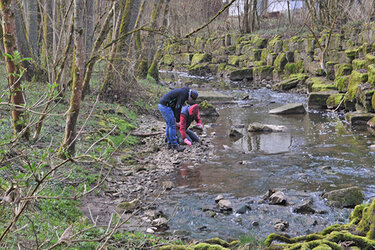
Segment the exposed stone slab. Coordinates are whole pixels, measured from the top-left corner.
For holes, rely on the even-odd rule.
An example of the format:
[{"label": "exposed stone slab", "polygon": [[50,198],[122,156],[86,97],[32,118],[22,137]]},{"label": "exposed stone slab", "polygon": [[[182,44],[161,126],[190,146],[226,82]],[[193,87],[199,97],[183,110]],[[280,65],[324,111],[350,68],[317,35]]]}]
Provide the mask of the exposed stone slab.
[{"label": "exposed stone slab", "polygon": [[263,124],[255,122],[256,123],[249,124],[248,127],[248,132],[282,132],[286,131],[286,127],[285,126],[271,125],[267,124]]},{"label": "exposed stone slab", "polygon": [[368,121],[372,119],[375,115],[375,114],[367,113],[353,112],[349,112],[345,114],[345,119],[351,126],[360,125],[366,125]]},{"label": "exposed stone slab", "polygon": [[301,103],[291,103],[293,104],[288,104],[271,110],[270,109],[269,114],[281,114],[279,115],[286,114],[302,114],[306,113],[306,111],[304,105]]}]

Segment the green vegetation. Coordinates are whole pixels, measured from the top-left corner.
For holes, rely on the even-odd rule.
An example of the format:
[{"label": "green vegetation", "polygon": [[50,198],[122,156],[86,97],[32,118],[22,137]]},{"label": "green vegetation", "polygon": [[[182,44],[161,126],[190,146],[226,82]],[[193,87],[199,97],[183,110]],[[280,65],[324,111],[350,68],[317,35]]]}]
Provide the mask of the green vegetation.
[{"label": "green vegetation", "polygon": [[[0,112],[0,195],[2,203],[1,208],[0,229],[1,247],[12,249],[18,245],[24,248],[44,248],[67,243],[59,241],[59,237],[68,229],[72,230],[72,236],[70,244],[75,241],[74,248],[96,248],[103,244],[102,239],[107,235],[114,246],[134,248],[144,245],[150,246],[160,244],[163,240],[149,235],[115,231],[111,237],[108,233],[107,228],[102,228],[86,217],[80,209],[83,196],[90,194],[93,195],[103,187],[103,182],[111,173],[116,163],[112,156],[116,152],[125,151],[138,143],[138,139],[130,134],[136,127],[139,114],[155,110],[157,101],[162,94],[166,92],[165,88],[150,80],[145,80],[138,83],[136,95],[129,96],[127,104],[114,104],[98,101],[95,95],[87,95],[81,106],[80,119],[78,119],[78,138],[76,146],[76,156],[68,160],[61,160],[57,155],[58,149],[62,140],[66,118],[64,114],[68,108],[69,90],[63,100],[55,103],[54,107],[44,121],[40,137],[35,141],[14,141],[11,130],[12,125],[10,107],[3,102],[6,95],[1,95],[2,101]],[[41,82],[25,82],[23,85],[30,109],[28,121],[32,130],[42,108],[37,105],[41,101],[41,97],[46,97],[53,87]],[[93,79],[93,89],[98,89],[99,85],[97,80]],[[7,89],[4,80],[1,84],[2,89]],[[0,79],[6,79],[3,71]],[[114,222],[120,220],[114,216]],[[9,225],[14,229],[9,231]]]}]

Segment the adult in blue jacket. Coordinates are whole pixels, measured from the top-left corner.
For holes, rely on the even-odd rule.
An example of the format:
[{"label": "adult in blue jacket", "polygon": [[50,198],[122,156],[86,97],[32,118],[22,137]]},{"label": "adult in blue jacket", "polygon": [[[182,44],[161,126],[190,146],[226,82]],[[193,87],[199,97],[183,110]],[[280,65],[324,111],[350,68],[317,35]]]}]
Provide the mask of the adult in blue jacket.
[{"label": "adult in blue jacket", "polygon": [[176,122],[179,126],[180,121],[180,117],[181,109],[185,102],[186,101],[192,102],[192,101],[197,99],[198,95],[198,91],[186,87],[181,88],[173,89],[161,97],[158,104],[158,108],[162,115],[166,123],[166,136],[168,144],[168,148],[176,149],[179,152],[183,151],[185,148],[179,146],[177,139],[176,132]]}]

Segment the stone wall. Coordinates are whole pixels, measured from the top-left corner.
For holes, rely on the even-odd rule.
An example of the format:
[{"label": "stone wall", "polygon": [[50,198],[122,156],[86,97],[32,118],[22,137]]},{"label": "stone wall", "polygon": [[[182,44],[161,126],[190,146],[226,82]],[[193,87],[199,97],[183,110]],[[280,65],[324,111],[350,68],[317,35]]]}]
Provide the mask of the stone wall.
[{"label": "stone wall", "polygon": [[319,37],[319,44],[313,36],[295,37],[284,39],[280,36],[266,37],[255,35],[224,34],[205,38],[200,37],[184,40],[179,44],[169,44],[164,49],[164,56],[160,63],[160,68],[171,70],[186,71],[193,75],[207,76],[216,75],[232,81],[244,81],[250,83],[258,82],[264,80],[272,80],[273,90],[286,91],[294,90],[305,91],[310,95],[308,103],[309,108],[332,109],[345,109],[346,111],[375,112],[375,23],[370,23],[361,28],[349,27],[331,35],[326,55],[322,64],[322,47],[324,48],[329,36],[328,32],[322,32]]}]

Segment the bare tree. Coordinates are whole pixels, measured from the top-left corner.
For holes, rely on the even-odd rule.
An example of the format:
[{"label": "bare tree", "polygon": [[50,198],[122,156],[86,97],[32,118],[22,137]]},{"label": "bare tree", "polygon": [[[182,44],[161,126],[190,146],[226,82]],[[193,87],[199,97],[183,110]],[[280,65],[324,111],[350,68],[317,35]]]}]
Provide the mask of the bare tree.
[{"label": "bare tree", "polygon": [[74,44],[75,58],[73,68],[73,72],[72,93],[70,101],[70,106],[67,112],[67,116],[66,121],[64,137],[62,144],[59,151],[59,155],[63,158],[65,158],[67,154],[71,156],[75,154],[76,129],[76,125],[79,113],[82,94],[82,90],[84,77],[85,55],[86,55],[84,43],[84,27],[83,16],[82,12],[84,9],[84,0],[74,0]]},{"label": "bare tree", "polygon": [[12,1],[4,0],[0,0],[0,7],[2,18],[3,40],[4,47],[4,51],[6,54],[6,63],[8,74],[8,81],[9,93],[11,101],[12,109],[12,116],[14,135],[16,135],[19,133],[23,133],[23,138],[28,139],[29,137],[29,130],[26,124],[27,116],[23,108],[25,104],[24,94],[21,85],[22,72],[20,72],[20,65],[22,61],[21,57],[17,51],[16,34],[15,16],[14,12],[12,8]]}]

